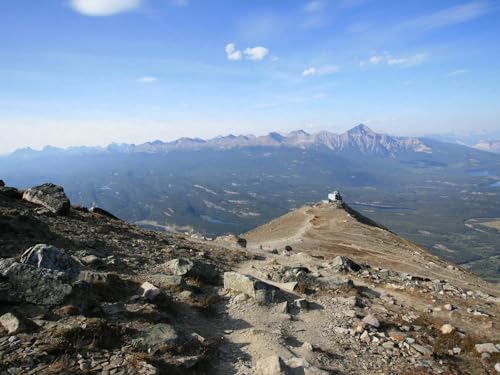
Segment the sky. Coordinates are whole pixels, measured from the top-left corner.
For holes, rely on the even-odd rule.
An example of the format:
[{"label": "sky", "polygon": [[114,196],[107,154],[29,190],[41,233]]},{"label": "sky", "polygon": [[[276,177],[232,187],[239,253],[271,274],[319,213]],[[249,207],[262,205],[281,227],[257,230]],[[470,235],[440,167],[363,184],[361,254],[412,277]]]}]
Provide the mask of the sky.
[{"label": "sky", "polygon": [[285,132],[296,129],[342,132],[362,122],[377,131],[400,135],[447,133],[495,132],[500,131],[500,2],[493,0],[465,1],[319,0],[3,0],[0,9],[0,154],[22,147],[104,145],[114,142],[139,143],[156,139],[170,140],[185,136],[206,138],[226,134],[263,134],[273,131]]}]

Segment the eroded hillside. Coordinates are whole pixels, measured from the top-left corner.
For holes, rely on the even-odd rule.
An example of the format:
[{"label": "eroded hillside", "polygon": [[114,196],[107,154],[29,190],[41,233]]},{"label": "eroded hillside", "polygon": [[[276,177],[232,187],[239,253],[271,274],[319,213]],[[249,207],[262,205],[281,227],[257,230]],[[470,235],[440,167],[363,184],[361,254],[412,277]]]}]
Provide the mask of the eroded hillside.
[{"label": "eroded hillside", "polygon": [[0,374],[81,373],[86,374],[319,374],[494,373],[499,354],[498,301],[494,286],[454,266],[444,262],[382,228],[360,222],[355,213],[335,204],[322,204],[297,210],[245,235],[247,242],[229,237],[214,241],[206,241],[200,237],[145,231],[115,218],[104,210],[70,206],[61,188],[46,184],[23,193],[13,188],[0,187]]}]

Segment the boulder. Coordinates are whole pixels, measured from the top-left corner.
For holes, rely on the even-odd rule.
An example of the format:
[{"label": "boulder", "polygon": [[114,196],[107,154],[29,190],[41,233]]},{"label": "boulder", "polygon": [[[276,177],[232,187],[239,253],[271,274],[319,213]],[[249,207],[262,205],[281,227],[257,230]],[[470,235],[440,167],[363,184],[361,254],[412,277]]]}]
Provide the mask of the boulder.
[{"label": "boulder", "polygon": [[224,288],[241,292],[246,294],[261,303],[270,303],[274,301],[276,292],[278,288],[263,282],[249,275],[243,275],[236,272],[224,272]]},{"label": "boulder", "polygon": [[0,179],[0,187],[4,187],[5,185],[4,181]]},{"label": "boulder", "polygon": [[21,263],[22,263],[34,266],[38,268],[45,268],[64,272],[71,276],[75,276],[78,274],[80,267],[77,261],[59,249],[53,246],[45,244],[38,244],[24,251],[21,257]]},{"label": "boulder", "polygon": [[285,369],[285,365],[283,361],[279,356],[274,355],[259,360],[256,364],[255,369],[255,375],[285,375],[288,373]]},{"label": "boulder", "polygon": [[327,375],[331,373],[318,368],[312,365],[306,360],[302,358],[298,358],[294,357],[296,358],[291,358],[285,361],[285,365],[287,366],[288,373],[293,374],[316,375]]},{"label": "boulder", "polygon": [[217,283],[219,275],[215,266],[211,264],[202,262],[197,260],[178,259],[174,259],[164,264],[166,265],[164,266],[169,269],[172,274],[178,276],[183,276],[199,278],[201,280],[205,282],[213,284]]},{"label": "boulder", "polygon": [[353,261],[349,258],[344,256],[337,256],[337,257],[333,259],[329,264],[328,262],[328,268],[330,268],[338,272],[357,272],[361,270],[362,266]]},{"label": "boulder", "polygon": [[23,199],[29,202],[40,205],[46,208],[55,214],[60,215],[68,215],[70,208],[70,201],[64,192],[64,189],[60,186],[55,185],[50,183],[46,183],[26,190],[23,194]]},{"label": "boulder", "polygon": [[7,330],[8,334],[15,334],[24,331],[25,327],[21,319],[20,319],[13,314],[11,313],[7,313],[1,316],[0,317],[0,325],[1,325]]},{"label": "boulder", "polygon": [[57,305],[63,303],[66,298],[72,293],[72,287],[69,283],[68,277],[65,273],[43,268],[38,268],[34,266],[16,262],[14,262],[6,268],[0,267],[0,273],[10,284],[18,299],[31,303],[42,305]]},{"label": "boulder", "polygon": [[161,323],[153,326],[144,332],[138,337],[132,341],[132,345],[140,350],[148,350],[156,348],[162,345],[173,345],[179,340],[179,336],[175,330],[170,324]]}]

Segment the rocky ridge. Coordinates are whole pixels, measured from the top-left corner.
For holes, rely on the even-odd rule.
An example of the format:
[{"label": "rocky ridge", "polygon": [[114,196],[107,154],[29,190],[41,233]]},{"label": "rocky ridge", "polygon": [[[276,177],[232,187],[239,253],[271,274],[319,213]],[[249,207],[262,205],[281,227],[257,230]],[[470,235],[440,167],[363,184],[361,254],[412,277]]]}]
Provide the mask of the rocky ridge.
[{"label": "rocky ridge", "polygon": [[[453,265],[434,260],[442,273],[451,277],[434,279],[416,267],[405,273],[396,263],[394,269],[384,268],[354,250],[351,254],[307,248],[307,233],[293,237],[288,236],[268,247],[269,243],[256,241],[259,236],[249,233],[246,241],[235,238],[209,242],[198,237],[141,230],[102,211],[73,206],[63,211],[57,210],[66,200],[61,188],[49,184],[31,189],[45,191],[48,199],[31,201],[28,194],[0,185],[0,374],[313,374],[495,374],[499,366],[498,296],[493,294],[494,288]],[[341,205],[324,203],[318,209],[355,221],[360,235],[366,231],[383,247],[391,234],[382,228],[362,223]]]}]

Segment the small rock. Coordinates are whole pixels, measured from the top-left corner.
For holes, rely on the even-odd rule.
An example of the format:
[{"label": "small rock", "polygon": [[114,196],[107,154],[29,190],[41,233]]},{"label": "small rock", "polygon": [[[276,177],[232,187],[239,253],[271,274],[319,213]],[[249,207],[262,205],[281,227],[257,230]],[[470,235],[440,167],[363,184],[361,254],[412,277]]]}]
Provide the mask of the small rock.
[{"label": "small rock", "polygon": [[369,337],[368,331],[364,330],[362,334],[361,333],[360,340],[361,340],[367,343],[370,343],[370,335]]},{"label": "small rock", "polygon": [[369,314],[362,319],[362,324],[363,322],[366,326],[367,325],[371,326],[375,328],[379,328],[380,327],[380,323],[378,319],[372,314]]},{"label": "small rock", "polygon": [[158,297],[161,293],[161,290],[152,284],[148,282],[144,282],[141,286],[142,292],[142,297],[146,298],[147,300],[152,301]]},{"label": "small rock", "polygon": [[233,302],[236,303],[240,303],[245,301],[248,300],[249,296],[244,293],[240,293],[235,297],[233,298]]},{"label": "small rock", "polygon": [[203,281],[209,283],[213,284],[217,282],[219,276],[217,270],[214,265],[196,260],[180,259],[174,259],[164,264],[166,265],[164,266],[169,269],[174,275],[181,276],[185,276],[198,278]]},{"label": "small rock", "polygon": [[500,362],[498,363],[496,363],[494,369],[495,367],[496,372],[500,373]]},{"label": "small rock", "polygon": [[440,330],[442,334],[448,334],[452,333],[455,329],[455,327],[450,324],[445,324],[441,326]]},{"label": "small rock", "polygon": [[269,303],[274,301],[274,298],[277,288],[261,281],[249,275],[244,275],[234,272],[224,272],[224,289],[230,289],[242,292],[253,298],[260,303]]},{"label": "small rock", "polygon": [[1,316],[0,317],[0,325],[2,325],[8,332],[8,334],[15,334],[21,332],[25,329],[25,327],[22,321],[13,314],[11,313],[7,313]]},{"label": "small rock", "polygon": [[483,353],[490,353],[488,354],[494,353],[498,353],[499,351],[493,343],[483,343],[481,344],[477,344],[475,345],[475,349],[478,353],[482,354]]},{"label": "small rock", "polygon": [[80,260],[85,264],[91,266],[97,266],[101,264],[102,262],[102,260],[98,257],[94,255],[89,255],[84,257]]},{"label": "small rock", "polygon": [[454,306],[453,305],[448,303],[449,304],[445,304],[443,307],[446,311],[450,311],[454,310]]},{"label": "small rock", "polygon": [[307,300],[303,298],[299,298],[301,299],[297,299],[293,302],[295,306],[302,310],[306,310],[309,308],[309,304]]},{"label": "small rock", "polygon": [[304,342],[301,347],[305,350],[309,352],[312,352],[314,349],[312,344],[308,342]]}]

